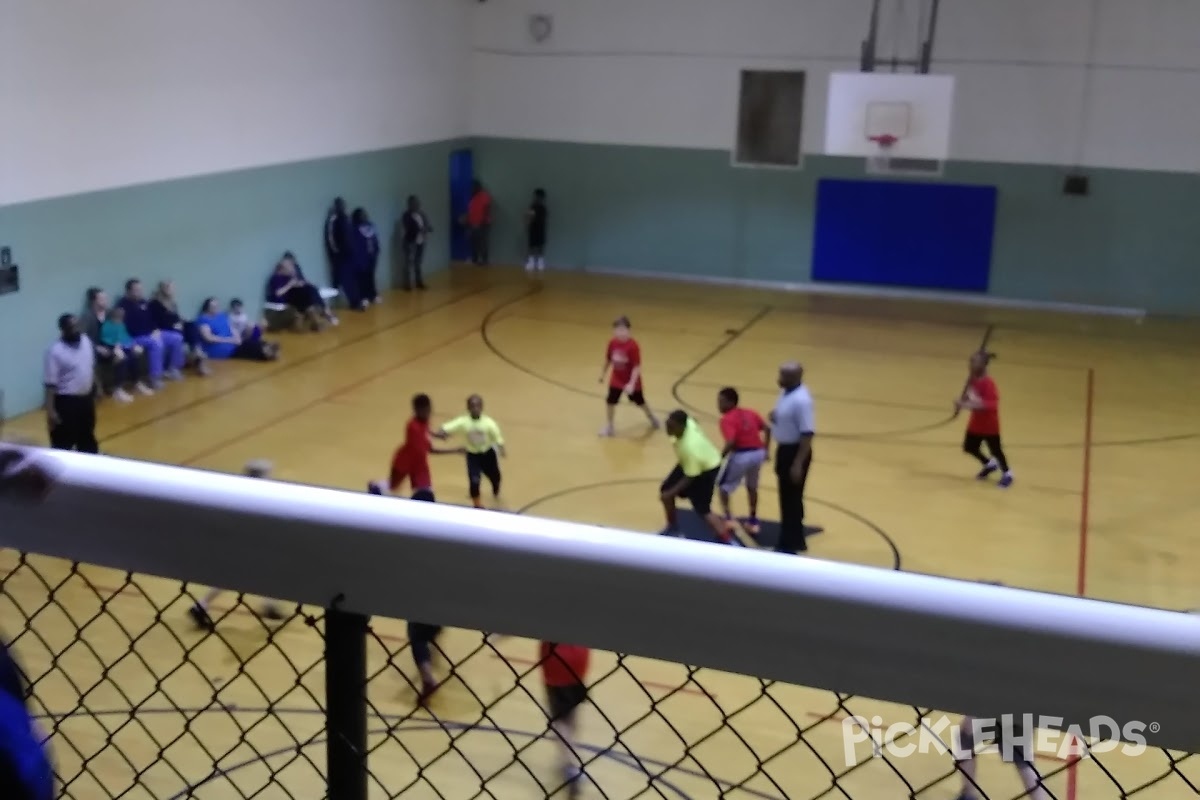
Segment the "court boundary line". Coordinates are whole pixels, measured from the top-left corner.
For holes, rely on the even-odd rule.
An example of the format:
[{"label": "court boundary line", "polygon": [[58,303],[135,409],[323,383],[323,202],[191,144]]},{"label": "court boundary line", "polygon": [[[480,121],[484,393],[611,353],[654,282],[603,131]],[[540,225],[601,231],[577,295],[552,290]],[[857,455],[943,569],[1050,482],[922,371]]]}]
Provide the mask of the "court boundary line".
[{"label": "court boundary line", "polygon": [[135,423],[107,435],[101,440],[101,444],[107,444],[114,440],[185,412],[190,411],[246,388],[266,381],[274,377],[368,340],[379,334],[386,333],[461,302],[498,287],[488,286],[459,295],[370,331],[339,342],[328,349],[303,356],[293,361],[287,361],[274,370],[255,376],[228,388],[217,390],[210,394]]},{"label": "court boundary line", "polygon": [[[530,501],[513,512],[519,515],[524,515],[539,505],[565,496],[595,489],[606,488],[614,486],[652,484],[660,482],[657,478],[622,478],[568,487]],[[881,538],[892,552],[893,558],[892,570],[901,572],[901,553],[893,538],[879,525],[858,512],[835,503],[806,495],[805,501],[828,508],[845,515],[865,526]],[[760,491],[772,492],[777,491],[770,486],[760,486]],[[876,567],[884,570],[888,567]]]},{"label": "court boundary line", "polygon": [[265,422],[248,430],[222,440],[178,462],[179,466],[187,467],[192,466],[201,459],[211,456],[236,443],[269,430],[299,414],[304,413],[318,406],[332,401],[348,393],[352,392],[412,363],[473,336],[476,332],[472,329],[447,339],[385,366],[366,377],[333,388],[313,400],[283,414],[276,415]]},{"label": "court boundary line", "polygon": [[[1092,442],[1094,418],[1095,372],[1094,367],[1089,367],[1087,371],[1084,403],[1085,407],[1082,452],[1079,531],[1078,538],[1078,553],[1076,593],[1079,597],[1087,597],[1088,546],[1090,523],[1090,505]],[[1078,740],[1072,737],[1070,741],[1072,757],[1067,766],[1067,779],[1066,796],[1067,800],[1077,800],[1078,763],[1083,753]]]},{"label": "court boundary line", "polygon": [[897,287],[859,286],[851,284],[777,281],[630,270],[594,266],[580,271],[591,275],[636,278],[784,292],[804,296],[826,296],[873,299],[878,300],[927,302],[955,306],[1051,312],[1105,318],[1143,319],[1148,315],[1145,309],[1130,307],[1109,306],[999,297],[987,294],[929,291]]},{"label": "court boundary line", "polygon": [[[691,796],[672,784],[664,775],[675,772],[716,783],[726,790],[737,789],[762,800],[785,800],[779,797],[683,766],[640,755],[626,746],[619,749],[577,742],[574,747],[594,754],[595,759],[611,759],[632,770],[644,774],[651,784],[659,782],[685,800],[691,800]],[[480,731],[500,735],[550,741],[557,736],[550,731],[542,733],[482,723],[467,723],[409,714],[386,714],[371,708],[368,712],[370,717],[388,723],[386,727],[371,729],[368,735],[390,735],[395,731],[422,733],[460,731],[456,739],[469,732]],[[257,755],[224,768],[215,768],[205,778],[193,783],[184,782],[188,788],[170,796],[170,800],[181,800],[192,795],[195,789],[238,770],[302,749],[325,744],[329,738],[321,733],[304,741],[295,741],[289,745]],[[245,707],[221,705],[217,707],[193,708],[160,708],[138,709],[137,713],[160,715],[198,716],[215,713],[236,714],[311,715],[324,713],[322,709]],[[57,714],[51,712],[35,715],[35,719],[60,721],[76,717],[132,716],[135,709],[105,709],[94,711],[86,710]],[[643,763],[659,768],[661,772],[653,773],[646,769]],[[532,776],[537,783],[542,784],[536,776]],[[774,783],[764,772],[763,776]]]}]

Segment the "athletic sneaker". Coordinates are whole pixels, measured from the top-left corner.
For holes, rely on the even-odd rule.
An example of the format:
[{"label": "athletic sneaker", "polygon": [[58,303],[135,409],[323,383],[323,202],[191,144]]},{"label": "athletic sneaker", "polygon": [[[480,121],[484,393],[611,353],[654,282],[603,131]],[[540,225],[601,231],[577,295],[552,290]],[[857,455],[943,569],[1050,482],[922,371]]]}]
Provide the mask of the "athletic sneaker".
[{"label": "athletic sneaker", "polygon": [[998,483],[999,488],[1007,488],[1011,486],[1013,482],[1013,477],[1011,472],[1005,472]]},{"label": "athletic sneaker", "polygon": [[607,425],[602,428],[599,434],[600,437],[609,438],[614,436],[614,429],[612,425]]},{"label": "athletic sneaker", "polygon": [[745,530],[752,536],[757,536],[761,531],[759,520],[755,517],[750,517],[746,522],[744,526]]},{"label": "athletic sneaker", "polygon": [[207,611],[201,604],[196,603],[189,609],[188,613],[196,627],[202,630],[211,631],[215,630],[215,625]]},{"label": "athletic sneaker", "polygon": [[112,399],[117,402],[122,403],[127,403],[132,402],[133,398],[131,395],[122,388],[116,388],[112,394]]},{"label": "athletic sneaker", "polygon": [[999,465],[995,459],[991,459],[976,476],[976,480],[985,480],[992,474],[999,469]]},{"label": "athletic sneaker", "polygon": [[151,396],[155,394],[154,390],[142,382],[136,383],[135,389],[138,393],[144,396]]}]

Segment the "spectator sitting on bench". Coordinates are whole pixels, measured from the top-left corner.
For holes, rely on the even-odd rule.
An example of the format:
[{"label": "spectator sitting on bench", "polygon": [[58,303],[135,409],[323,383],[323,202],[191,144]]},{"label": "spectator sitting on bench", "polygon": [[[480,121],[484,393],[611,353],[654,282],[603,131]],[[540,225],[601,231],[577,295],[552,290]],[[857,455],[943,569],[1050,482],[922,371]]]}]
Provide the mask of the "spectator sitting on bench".
[{"label": "spectator sitting on bench", "polygon": [[[110,396],[114,395],[116,390],[123,387],[122,380],[128,377],[128,366],[121,369],[119,376],[113,350],[101,343],[100,329],[109,312],[109,300],[107,294],[98,287],[91,287],[87,290],[84,309],[79,319],[80,328],[92,343],[96,358],[96,367],[97,381],[104,393]],[[136,383],[136,390],[144,394],[154,393],[143,383]],[[140,371],[141,363],[132,366]]]},{"label": "spectator sitting on bench", "polygon": [[201,345],[200,337],[193,322],[185,322],[179,315],[174,293],[174,284],[170,281],[163,281],[158,284],[149,305],[155,325],[159,331],[175,331],[182,336],[185,353],[185,362],[194,366],[198,374],[203,376],[208,375],[207,356]]},{"label": "spectator sitting on bench", "polygon": [[229,314],[222,312],[217,299],[209,297],[205,301],[195,322],[206,352],[210,358],[217,359],[233,358],[262,361],[273,360],[277,357],[277,348],[258,336],[243,339],[233,328]]},{"label": "spectator sitting on bench", "polygon": [[153,388],[161,386],[164,370],[166,377],[172,380],[180,380],[182,376],[181,370],[184,364],[183,336],[176,330],[157,330],[140,282],[137,278],[126,281],[125,295],[117,304],[124,312],[126,327],[136,343],[145,349],[148,361],[148,374]]},{"label": "spectator sitting on bench", "polygon": [[98,338],[95,343],[96,349],[104,348],[108,353],[113,365],[116,383],[112,395],[114,400],[124,403],[132,402],[133,398],[123,387],[126,383],[135,385],[140,393],[147,395],[154,393],[139,380],[140,365],[143,349],[131,337],[124,323],[124,310],[118,306],[107,314],[103,322],[99,325]]},{"label": "spectator sitting on bench", "polygon": [[305,323],[314,331],[320,330],[327,315],[319,290],[305,280],[302,273],[290,253],[285,253],[284,257],[279,261],[267,284],[266,299],[268,303],[285,305],[295,313],[292,324],[297,331],[303,330]]}]

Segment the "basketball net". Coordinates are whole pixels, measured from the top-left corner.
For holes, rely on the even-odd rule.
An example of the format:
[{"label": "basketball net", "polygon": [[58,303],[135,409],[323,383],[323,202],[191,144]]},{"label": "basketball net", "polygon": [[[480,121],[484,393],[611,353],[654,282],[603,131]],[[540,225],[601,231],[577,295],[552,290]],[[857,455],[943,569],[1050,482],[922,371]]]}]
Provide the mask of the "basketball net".
[{"label": "basketball net", "polygon": [[892,147],[899,141],[899,137],[891,134],[881,134],[868,137],[877,147],[877,153],[870,158],[869,162],[872,170],[881,172],[887,171],[890,161],[890,152]]}]

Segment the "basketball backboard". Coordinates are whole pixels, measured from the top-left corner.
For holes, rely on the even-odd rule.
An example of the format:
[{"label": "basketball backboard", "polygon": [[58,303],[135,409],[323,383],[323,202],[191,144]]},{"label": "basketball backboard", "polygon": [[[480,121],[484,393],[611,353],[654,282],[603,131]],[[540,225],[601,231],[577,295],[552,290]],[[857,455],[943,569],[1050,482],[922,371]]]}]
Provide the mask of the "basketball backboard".
[{"label": "basketball backboard", "polygon": [[826,119],[825,154],[837,156],[877,157],[881,155],[880,141],[887,145],[885,154],[891,157],[943,161],[949,156],[951,126],[955,81],[951,75],[863,73],[832,73],[830,79]]}]

